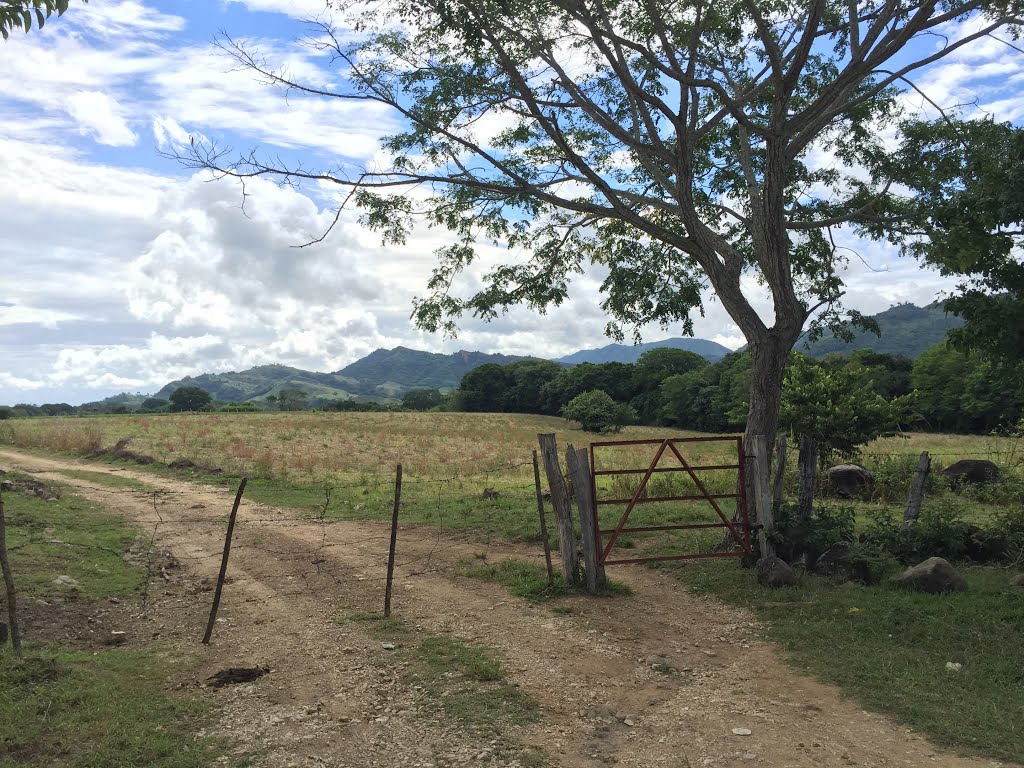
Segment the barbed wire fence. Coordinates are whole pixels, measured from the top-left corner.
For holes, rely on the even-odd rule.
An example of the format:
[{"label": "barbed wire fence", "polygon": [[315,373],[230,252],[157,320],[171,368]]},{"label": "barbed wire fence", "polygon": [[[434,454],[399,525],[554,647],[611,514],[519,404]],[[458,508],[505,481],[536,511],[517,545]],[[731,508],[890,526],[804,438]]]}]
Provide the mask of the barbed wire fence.
[{"label": "barbed wire fence", "polygon": [[[224,585],[224,605],[233,610],[278,599],[320,599],[330,592],[361,607],[372,599],[383,608],[387,586],[390,532],[386,525],[395,504],[393,475],[382,472],[347,481],[289,484],[279,481],[242,501]],[[51,548],[92,549],[125,558],[143,570],[140,598],[143,608],[149,604],[157,580],[171,581],[174,568],[186,568],[204,583],[203,593],[212,592],[221,559],[229,507],[228,487],[215,496],[217,507],[212,506],[210,488],[199,485],[194,490],[118,487],[63,476],[59,481],[6,481],[0,489],[0,506],[6,496],[7,545],[5,555]],[[404,471],[398,519],[400,529],[394,564],[404,580],[461,569],[459,558],[475,548],[514,540],[535,545],[538,558],[542,553],[537,507],[545,505],[532,478],[532,460],[465,471],[425,475]],[[94,543],[84,543],[39,525],[24,525],[15,491],[31,494],[50,487],[97,501],[115,512],[127,527],[138,532],[126,550]],[[930,453],[933,458],[1001,458],[1020,467],[1012,452],[993,450]],[[915,450],[861,453],[862,460],[917,458]],[[17,600],[10,584],[5,603],[12,614]],[[84,531],[92,524],[84,513],[73,526]],[[17,632],[16,619],[9,622],[8,631]],[[375,522],[354,528],[346,522]],[[273,491],[289,503],[274,502]],[[197,641],[203,627],[195,626]],[[201,483],[210,478],[194,477]]]}]

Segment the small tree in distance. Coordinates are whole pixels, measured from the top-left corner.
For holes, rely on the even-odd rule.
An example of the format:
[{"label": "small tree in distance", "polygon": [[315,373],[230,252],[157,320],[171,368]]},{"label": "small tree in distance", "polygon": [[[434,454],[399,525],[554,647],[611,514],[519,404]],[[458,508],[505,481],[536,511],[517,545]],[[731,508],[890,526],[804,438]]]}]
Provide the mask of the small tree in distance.
[{"label": "small tree in distance", "polygon": [[571,400],[562,410],[563,417],[580,423],[584,431],[599,433],[619,432],[622,427],[635,422],[635,414],[629,406],[618,403],[607,393],[599,390],[593,390],[579,395]]},{"label": "small tree in distance", "polygon": [[211,394],[201,388],[194,386],[184,386],[176,389],[169,397],[169,410],[173,412],[195,412],[208,410],[212,400]]}]

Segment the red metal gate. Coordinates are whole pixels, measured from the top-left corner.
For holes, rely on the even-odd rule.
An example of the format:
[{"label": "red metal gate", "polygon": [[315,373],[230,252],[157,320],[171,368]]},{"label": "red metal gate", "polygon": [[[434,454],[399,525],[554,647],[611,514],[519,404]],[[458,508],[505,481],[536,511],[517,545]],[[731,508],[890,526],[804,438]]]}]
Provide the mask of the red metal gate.
[{"label": "red metal gate", "polygon": [[[594,502],[594,527],[597,533],[597,546],[601,563],[605,565],[748,555],[751,550],[751,532],[746,500],[742,437],[732,437],[708,437],[594,442],[590,444],[591,485]],[[610,554],[621,534],[704,529],[727,528],[737,546],[727,551],[695,552],[662,556],[609,559]],[[631,527],[625,527],[635,507],[640,504],[699,501],[706,500],[719,518],[718,522]],[[658,446],[656,453],[647,468],[598,468],[595,449],[643,445]],[[679,449],[680,445],[715,442],[732,443],[736,451],[736,464],[691,465]],[[686,472],[700,493],[696,494],[645,498],[645,491],[654,473]],[[643,478],[631,498],[599,499],[597,481],[598,476],[630,475],[643,473]],[[712,494],[696,473],[701,471],[735,471],[737,475],[736,493]],[[627,505],[614,530],[602,530],[599,523],[598,506],[616,504]],[[727,516],[717,501],[722,499],[735,499],[737,516],[733,520]],[[659,467],[659,461],[670,452],[678,462],[679,466]]]}]

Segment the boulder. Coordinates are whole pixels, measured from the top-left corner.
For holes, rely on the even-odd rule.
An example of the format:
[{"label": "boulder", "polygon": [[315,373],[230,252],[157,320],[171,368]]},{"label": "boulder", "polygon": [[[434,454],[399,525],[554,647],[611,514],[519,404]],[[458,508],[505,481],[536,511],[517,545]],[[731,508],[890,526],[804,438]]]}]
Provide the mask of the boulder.
[{"label": "boulder", "polygon": [[855,499],[864,499],[869,497],[874,484],[874,475],[864,467],[854,464],[840,464],[829,469],[830,486],[834,495],[842,498]]},{"label": "boulder", "polygon": [[998,479],[999,469],[997,465],[989,460],[973,459],[962,459],[943,470],[942,474],[949,480],[952,485],[959,485],[967,483],[978,485],[987,483]]},{"label": "boulder", "polygon": [[845,563],[852,550],[852,544],[845,541],[835,543],[815,561],[813,568],[814,573],[824,576],[835,576],[845,571]]},{"label": "boulder", "polygon": [[797,578],[795,572],[786,562],[777,557],[764,557],[757,561],[756,570],[758,583],[762,586],[770,588],[776,588],[797,585]]},{"label": "boulder", "polygon": [[917,565],[907,569],[901,574],[892,577],[891,581],[893,585],[917,591],[935,594],[950,592],[961,592],[967,590],[967,581],[944,558],[932,557]]},{"label": "boulder", "polygon": [[1024,573],[1019,573],[1010,581],[1010,585],[1013,586],[1024,588]]}]

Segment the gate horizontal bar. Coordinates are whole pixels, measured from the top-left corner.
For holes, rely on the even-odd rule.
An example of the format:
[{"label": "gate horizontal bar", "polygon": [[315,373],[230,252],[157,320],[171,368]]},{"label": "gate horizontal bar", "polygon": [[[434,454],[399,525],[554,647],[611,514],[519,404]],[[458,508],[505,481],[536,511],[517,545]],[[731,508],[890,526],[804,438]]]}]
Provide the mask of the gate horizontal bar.
[{"label": "gate horizontal bar", "polygon": [[[725,523],[721,522],[717,523],[693,524],[684,524],[665,526],[653,526],[647,527],[625,528],[621,529],[620,533],[651,532],[659,531],[676,530],[706,529],[715,528],[729,528]],[[608,530],[602,530],[598,532],[602,535],[613,532]]]},{"label": "gate horizontal bar", "polygon": [[[670,501],[689,501],[698,500],[738,498],[739,494],[734,493],[732,494],[710,494],[706,496],[702,494],[682,496],[660,497],[655,497],[636,500],[636,504],[661,502]],[[609,500],[599,500],[595,502],[597,505],[620,504],[624,504],[629,503],[633,499],[613,499]]]},{"label": "gate horizontal bar", "polygon": [[[614,446],[645,445],[659,445],[667,441],[663,439],[644,439],[640,440],[608,441],[600,441],[591,443],[593,447]],[[675,443],[718,442],[735,442],[738,436],[732,436],[730,437],[705,437],[673,438],[668,440],[668,442]]]},{"label": "gate horizontal bar", "polygon": [[669,556],[638,558],[609,560],[603,560],[602,565],[625,564],[637,564],[649,562],[668,561],[675,561],[691,559],[698,559],[728,557],[741,557],[746,553],[742,551],[731,551],[729,552],[701,553],[673,556]]},{"label": "gate horizontal bar", "polygon": [[[600,470],[592,472],[595,476],[604,475],[642,474],[646,472],[646,469],[613,469],[609,470]],[[739,464],[730,464],[728,465],[720,465],[692,466],[689,468],[695,471],[702,470],[714,470],[739,469]],[[652,473],[683,472],[688,471],[682,467],[655,468]]]}]

